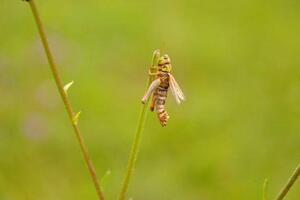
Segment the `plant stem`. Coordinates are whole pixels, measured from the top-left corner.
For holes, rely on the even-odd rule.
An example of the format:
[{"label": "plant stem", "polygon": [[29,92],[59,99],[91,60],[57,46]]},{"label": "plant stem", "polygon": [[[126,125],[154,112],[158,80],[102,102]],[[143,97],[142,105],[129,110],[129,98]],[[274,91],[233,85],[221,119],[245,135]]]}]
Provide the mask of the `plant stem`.
[{"label": "plant stem", "polygon": [[63,86],[62,81],[54,60],[52,53],[51,53],[46,34],[41,21],[37,8],[35,4],[34,0],[26,0],[29,4],[31,9],[38,29],[43,45],[51,70],[57,87],[64,104],[70,120],[72,124],[76,137],[78,141],[85,161],[97,192],[99,200],[104,200],[104,196],[97,178],[96,171],[91,159],[90,158],[87,147],[82,136],[81,132],[74,119],[75,115],[73,111],[73,109],[69,100],[63,88]]},{"label": "plant stem", "polygon": [[[139,150],[139,148],[141,141],[141,136],[144,126],[147,112],[149,103],[149,99],[146,103],[141,106],[141,110],[139,118],[135,136],[134,137],[133,143],[131,147],[131,151],[129,157],[127,168],[124,180],[122,184],[122,186],[121,191],[119,196],[119,200],[125,200],[126,194],[128,190],[130,179],[134,170]],[[153,52],[152,64],[149,71],[153,73],[157,71],[157,65],[160,54],[160,50],[157,50]],[[146,89],[146,91],[154,78],[153,76],[149,75],[149,76]]]},{"label": "plant stem", "polygon": [[289,179],[285,186],[282,188],[280,192],[276,198],[276,200],[283,200],[289,191],[296,181],[300,174],[300,164],[295,170],[292,175]]}]

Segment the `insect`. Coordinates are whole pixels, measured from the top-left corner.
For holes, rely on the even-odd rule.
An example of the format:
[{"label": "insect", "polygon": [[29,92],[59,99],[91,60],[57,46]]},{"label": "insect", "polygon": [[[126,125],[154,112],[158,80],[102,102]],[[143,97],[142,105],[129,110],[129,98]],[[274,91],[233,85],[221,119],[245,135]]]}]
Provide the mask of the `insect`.
[{"label": "insect", "polygon": [[142,99],[142,103],[146,103],[150,96],[152,95],[151,103],[150,105],[150,109],[152,112],[155,108],[156,109],[157,115],[160,122],[160,123],[163,127],[166,126],[169,116],[166,110],[165,109],[165,104],[169,87],[171,87],[171,89],[172,93],[175,98],[176,102],[179,104],[186,99],[183,93],[175,79],[171,73],[170,74],[172,67],[170,58],[168,55],[164,55],[159,58],[158,63],[158,72],[154,73],[149,72],[150,75],[155,75],[155,79],[150,85],[143,98]]}]

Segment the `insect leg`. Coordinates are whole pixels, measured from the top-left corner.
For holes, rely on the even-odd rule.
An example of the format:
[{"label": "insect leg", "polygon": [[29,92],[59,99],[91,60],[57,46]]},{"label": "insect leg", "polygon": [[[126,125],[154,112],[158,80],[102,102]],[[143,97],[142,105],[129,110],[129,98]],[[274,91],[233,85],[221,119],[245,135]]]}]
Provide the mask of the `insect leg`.
[{"label": "insect leg", "polygon": [[148,74],[151,76],[155,76],[159,73],[157,72],[152,72],[149,70]]},{"label": "insect leg", "polygon": [[150,110],[153,111],[154,111],[155,103],[157,96],[156,91],[152,96],[152,97],[150,105]]},{"label": "insect leg", "polygon": [[149,87],[146,93],[142,99],[142,102],[143,104],[146,103],[146,102],[150,96],[159,85],[160,85],[161,81],[160,79],[157,79],[153,81]]}]

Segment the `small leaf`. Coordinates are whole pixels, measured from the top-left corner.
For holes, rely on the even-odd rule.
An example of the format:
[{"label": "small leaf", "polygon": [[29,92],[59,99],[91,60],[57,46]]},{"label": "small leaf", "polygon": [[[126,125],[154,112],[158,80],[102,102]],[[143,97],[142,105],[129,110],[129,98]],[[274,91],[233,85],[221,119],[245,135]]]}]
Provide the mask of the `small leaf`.
[{"label": "small leaf", "polygon": [[65,93],[67,94],[68,89],[71,87],[74,82],[75,81],[72,81],[68,83],[63,87],[65,88],[63,88]]},{"label": "small leaf", "polygon": [[106,172],[102,177],[100,181],[102,184],[104,180],[111,174],[111,170],[107,170]]},{"label": "small leaf", "polygon": [[109,175],[111,174],[111,170],[107,170],[105,174],[104,174],[100,180],[101,186],[102,184],[103,189],[105,189],[106,184],[106,180],[107,180]]},{"label": "small leaf", "polygon": [[81,111],[80,111],[76,113],[73,118],[73,122],[76,126],[78,124],[80,113],[81,115]]}]

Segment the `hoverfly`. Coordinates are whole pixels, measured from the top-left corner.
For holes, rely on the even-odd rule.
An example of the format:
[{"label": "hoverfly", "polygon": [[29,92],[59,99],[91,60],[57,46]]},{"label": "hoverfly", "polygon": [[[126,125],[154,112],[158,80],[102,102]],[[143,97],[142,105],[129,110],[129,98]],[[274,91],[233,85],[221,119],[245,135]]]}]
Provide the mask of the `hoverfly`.
[{"label": "hoverfly", "polygon": [[186,99],[183,93],[175,79],[171,73],[170,74],[172,67],[170,58],[168,55],[164,55],[159,58],[158,63],[158,71],[155,73],[151,73],[149,72],[150,75],[155,75],[155,79],[150,85],[143,98],[142,99],[142,103],[145,103],[152,94],[151,104],[150,105],[150,109],[152,112],[155,108],[156,109],[157,115],[160,122],[160,123],[163,127],[166,126],[169,116],[165,109],[165,102],[167,97],[167,93],[170,85],[172,93],[175,98],[176,102],[179,104]]}]

